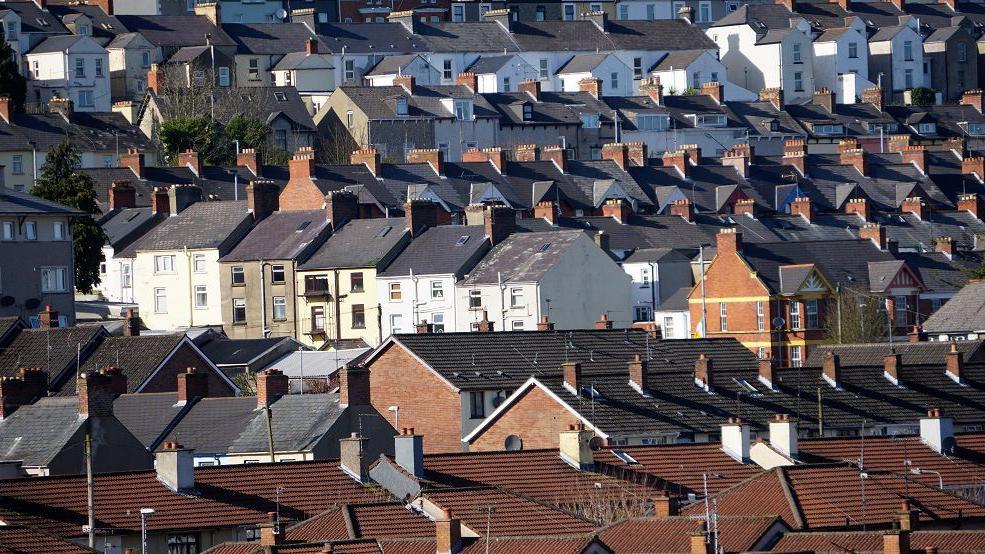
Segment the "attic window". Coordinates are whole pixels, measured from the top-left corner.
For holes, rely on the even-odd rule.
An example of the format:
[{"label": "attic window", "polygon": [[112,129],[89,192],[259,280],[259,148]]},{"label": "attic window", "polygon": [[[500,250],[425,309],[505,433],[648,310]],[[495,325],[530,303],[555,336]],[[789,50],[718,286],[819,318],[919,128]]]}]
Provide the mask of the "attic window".
[{"label": "attic window", "polygon": [[601,392],[592,385],[585,385],[580,388],[580,396],[591,399],[598,399],[602,398]]},{"label": "attic window", "polygon": [[297,231],[301,231],[305,229],[309,226],[311,222],[309,221],[304,221],[298,226]]},{"label": "attic window", "polygon": [[541,253],[546,252],[550,247],[552,243],[548,242],[543,244],[543,245],[539,247],[538,252]]},{"label": "attic window", "polygon": [[780,130],[779,121],[774,119],[769,121],[768,127],[771,132],[776,132]]},{"label": "attic window", "polygon": [[918,126],[918,133],[923,134],[936,134],[936,123],[920,123]]},{"label": "attic window", "polygon": [[614,449],[610,452],[622,461],[627,464],[638,464],[638,461],[635,459],[628,453],[623,450]]},{"label": "attic window", "polygon": [[276,92],[275,91],[274,96],[276,100],[282,102],[287,101],[286,93],[282,92]]},{"label": "attic window", "polygon": [[533,119],[533,110],[532,105],[528,104],[523,104],[523,121],[529,121]]},{"label": "attic window", "polygon": [[45,19],[41,18],[37,18],[36,21],[42,26],[49,26],[49,22]]},{"label": "attic window", "polygon": [[385,226],[377,233],[376,238],[380,238],[384,237],[392,230],[392,226]]},{"label": "attic window", "polygon": [[112,24],[106,23],[102,23],[102,27],[105,29],[113,29],[113,28]]},{"label": "attic window", "polygon": [[397,115],[404,115],[404,116],[408,114],[408,100],[406,96],[398,96],[396,100],[396,111]]},{"label": "attic window", "polygon": [[456,245],[460,246],[465,244],[470,238],[470,235],[463,235],[457,240]]},{"label": "attic window", "polygon": [[761,395],[760,391],[753,385],[745,379],[733,379],[738,386],[743,390],[743,394],[749,394],[753,396],[757,396]]}]

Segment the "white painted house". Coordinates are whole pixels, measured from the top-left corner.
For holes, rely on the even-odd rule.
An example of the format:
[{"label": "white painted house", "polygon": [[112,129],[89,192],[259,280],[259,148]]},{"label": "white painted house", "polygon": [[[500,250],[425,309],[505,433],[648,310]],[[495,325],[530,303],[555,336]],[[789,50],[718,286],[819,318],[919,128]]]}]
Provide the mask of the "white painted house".
[{"label": "white painted house", "polygon": [[757,91],[767,88],[781,88],[786,102],[795,103],[810,100],[815,89],[813,62],[813,49],[810,24],[803,18],[789,12],[784,6],[764,4],[760,5],[744,5],[734,12],[716,22],[707,31],[707,35],[719,46],[720,58],[727,69],[727,80],[751,91]]},{"label": "white painted house", "polygon": [[868,80],[869,70],[869,55],[866,26],[861,18],[853,17],[848,20],[846,26],[826,29],[813,40],[815,82],[817,88],[828,88],[834,92],[837,102],[845,104],[855,103],[864,89],[873,86]]},{"label": "white painted house", "polygon": [[363,76],[369,86],[393,86],[394,80],[397,76],[413,76],[416,84],[427,85],[434,85],[441,84],[440,72],[421,55],[417,54],[386,56]]},{"label": "white painted house", "polygon": [[494,56],[483,56],[474,61],[465,71],[476,74],[478,88],[477,92],[486,93],[515,92],[519,84],[527,80],[538,78],[538,71],[533,66],[521,57],[514,55],[498,55]]},{"label": "white painted house", "polygon": [[759,95],[727,80],[727,71],[725,65],[713,54],[705,50],[684,50],[669,53],[649,69],[649,73],[652,77],[659,78],[661,84],[664,88],[664,93],[669,95],[685,93],[689,88],[699,92],[703,83],[718,82],[724,86],[724,95],[726,101],[755,101]]},{"label": "white painted house", "polygon": [[[631,302],[633,306],[633,322],[655,322],[654,314],[662,309],[664,302],[684,287],[689,287],[692,283],[692,279],[690,259],[679,251],[667,248],[649,248],[635,250],[622,263],[622,268],[631,279]],[[688,328],[682,328],[686,334]]]},{"label": "white painted house", "polygon": [[71,99],[74,104],[74,110],[82,112],[109,112],[111,108],[110,68],[108,51],[88,36],[76,35],[64,35],[46,39],[25,55],[28,72],[28,101],[46,102],[54,97]]},{"label": "white painted house", "polygon": [[580,90],[580,81],[587,79],[596,79],[601,81],[600,96],[626,96],[633,93],[633,70],[613,54],[606,54],[583,54],[574,56],[558,70],[557,75],[561,85],[561,90],[565,92],[576,92]]},{"label": "white painted house", "polygon": [[494,331],[534,330],[541,319],[546,317],[560,329],[590,328],[603,314],[618,327],[628,326],[632,319],[630,304],[630,278],[586,233],[576,230],[555,231],[512,234],[495,246],[455,289],[458,331],[478,330],[486,322],[491,323]]},{"label": "white painted house", "polygon": [[869,79],[880,83],[883,89],[898,92],[914,88],[926,86],[924,70],[923,39],[919,31],[919,21],[912,16],[901,17],[900,25],[883,27],[869,38]]},{"label": "white painted house", "polygon": [[315,114],[327,100],[331,93],[335,88],[334,66],[330,55],[320,53],[317,40],[310,38],[306,41],[305,51],[290,53],[283,57],[272,69],[273,82],[275,86],[284,87],[295,87],[310,111]]},{"label": "white painted house", "polygon": [[148,72],[152,65],[162,61],[160,48],[153,45],[141,33],[121,33],[105,46],[108,52],[111,77],[111,90],[114,98],[132,98],[141,97],[146,90]]}]

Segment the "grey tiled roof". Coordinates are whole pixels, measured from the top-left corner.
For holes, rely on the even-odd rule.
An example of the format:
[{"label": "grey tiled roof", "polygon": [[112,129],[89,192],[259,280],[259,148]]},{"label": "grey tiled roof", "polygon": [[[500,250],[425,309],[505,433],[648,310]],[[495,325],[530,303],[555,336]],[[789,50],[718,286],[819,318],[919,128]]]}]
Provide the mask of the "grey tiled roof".
[{"label": "grey tiled roof", "polygon": [[661,58],[649,71],[666,71],[674,69],[679,70],[684,69],[698,58],[702,54],[707,50],[679,50],[681,51],[670,52]]},{"label": "grey tiled roof", "polygon": [[[110,366],[118,367],[127,379],[127,392],[134,393],[140,387],[180,344],[185,334],[163,334],[161,335],[145,335],[132,337],[122,336],[118,337],[114,336],[105,338],[83,362],[82,371],[97,370]],[[76,395],[75,383],[70,380],[59,390],[58,394],[64,396]],[[205,367],[198,367],[198,371],[206,371]]]},{"label": "grey tiled roof", "polygon": [[607,58],[609,54],[580,54],[572,57],[560,68],[555,72],[559,75],[563,74],[582,73],[591,72],[603,62]]},{"label": "grey tiled roof", "polygon": [[928,334],[944,333],[965,333],[985,331],[985,281],[977,280],[972,280],[925,321],[923,327]]},{"label": "grey tiled roof", "polygon": [[403,55],[396,55],[386,56],[375,65],[370,71],[365,76],[389,75],[397,74],[419,56],[418,54],[405,54]]},{"label": "grey tiled roof", "polygon": [[119,148],[123,151],[128,148],[138,148],[144,151],[152,151],[157,147],[119,113],[91,112],[74,112],[70,122],[57,113],[37,114],[14,113],[10,124],[0,120],[0,150],[25,150],[27,141],[33,141],[41,151],[47,151],[61,143],[68,137],[81,152],[93,152],[110,153]]},{"label": "grey tiled roof", "polygon": [[317,27],[318,35],[329,53],[341,54],[344,46],[345,52],[367,54],[408,53],[431,51],[441,51],[428,46],[428,37],[410,34],[402,23],[394,22],[390,23],[340,23],[322,24]]},{"label": "grey tiled roof", "polygon": [[21,461],[23,466],[46,466],[65,446],[86,421],[79,417],[77,398],[43,398],[33,405],[20,408],[14,414],[0,422],[0,456],[5,461]]},{"label": "grey tiled roof", "polygon": [[844,287],[866,293],[884,285],[881,281],[870,282],[874,264],[900,263],[890,253],[881,251],[871,241],[849,240],[836,241],[783,242],[742,244],[742,256],[750,266],[770,289],[776,292],[781,291],[780,276],[780,266],[800,264],[816,264],[819,270],[832,285],[839,283]]},{"label": "grey tiled roof", "polygon": [[37,3],[29,0],[24,1],[3,1],[2,8],[10,10],[14,12],[20,17],[22,33],[57,34],[68,34],[69,32],[54,14],[42,10]]},{"label": "grey tiled roof", "polygon": [[164,440],[164,433],[190,405],[178,405],[178,395],[174,391],[164,393],[145,393],[120,395],[115,399],[113,405],[114,415],[147,449],[155,449],[159,443]]},{"label": "grey tiled roof", "polygon": [[256,260],[292,260],[303,254],[308,253],[327,237],[330,224],[324,210],[306,210],[304,211],[279,211],[269,215],[255,226],[221,261],[226,262]]},{"label": "grey tiled roof", "polygon": [[968,281],[968,275],[970,271],[981,266],[981,256],[977,254],[967,254],[957,253],[951,260],[944,253],[934,252],[901,252],[896,256],[905,261],[910,268],[914,270],[928,290],[936,292],[955,292],[962,288]]},{"label": "grey tiled roof", "polygon": [[59,35],[47,38],[27,53],[30,54],[40,54],[60,52],[64,52],[78,42],[88,38],[82,35]]},{"label": "grey tiled roof", "polygon": [[[916,365],[939,365],[944,363],[946,354],[951,348],[951,342],[896,342],[892,344],[888,343],[849,344],[837,344],[825,345],[813,349],[804,364],[805,367],[821,367],[826,353],[830,351],[839,356],[839,362],[842,367],[868,366],[873,367],[883,365],[885,356],[893,353],[900,354],[903,366]],[[982,341],[960,341],[954,343],[957,351],[962,353],[965,361],[981,361],[985,353]]]},{"label": "grey tiled roof", "polygon": [[479,258],[490,248],[485,236],[485,229],[481,226],[463,226],[451,225],[430,228],[412,240],[409,246],[403,250],[385,270],[377,275],[384,277],[415,275],[432,275],[451,274],[459,276],[470,271]]},{"label": "grey tiled roof", "polygon": [[[274,440],[274,449],[278,451],[303,451],[311,448],[342,418],[346,419],[346,408],[340,407],[338,394],[285,395],[271,405],[271,417]],[[267,421],[265,414],[258,412],[229,446],[227,452],[234,453],[265,452],[269,449]]]},{"label": "grey tiled roof", "polygon": [[483,56],[479,58],[468,67],[467,71],[474,73],[478,75],[489,73],[494,73],[510,62],[514,57],[510,55],[503,55],[499,56]]},{"label": "grey tiled roof", "polygon": [[195,403],[180,420],[165,436],[165,440],[178,442],[187,448],[194,449],[197,454],[225,454],[243,430],[258,415],[264,413],[257,409],[257,400],[254,396],[233,397],[204,398]]},{"label": "grey tiled roof", "polygon": [[254,216],[246,210],[246,201],[219,201],[215,202],[196,202],[180,213],[169,218],[125,250],[123,254],[145,250],[179,250],[183,248],[200,249],[219,248],[221,255],[248,231]]},{"label": "grey tiled roof", "polygon": [[108,333],[100,326],[77,326],[68,328],[42,329],[24,329],[18,332],[12,341],[0,348],[0,375],[10,377],[17,376],[20,367],[39,368],[48,372],[50,386],[57,387],[69,372],[69,368],[74,368],[80,352],[83,360]]},{"label": "grey tiled roof", "polygon": [[178,48],[188,46],[197,46],[206,44],[206,35],[210,35],[211,44],[218,46],[235,46],[236,44],[222,29],[214,25],[207,17],[198,15],[120,15],[116,17],[129,31],[140,32],[148,41],[156,46],[166,48]]},{"label": "grey tiled roof", "polygon": [[305,262],[298,267],[303,270],[314,269],[372,267],[383,269],[396,254],[405,247],[410,238],[403,218],[380,218],[376,219],[354,220],[347,223],[333,235]]},{"label": "grey tiled roof", "polygon": [[15,191],[9,188],[0,188],[0,215],[22,215],[55,214],[73,215],[82,213],[74,208],[25,193]]},{"label": "grey tiled roof", "polygon": [[538,282],[550,270],[584,233],[580,231],[566,230],[523,233],[514,234],[495,246],[465,278],[464,283],[468,285],[496,283],[500,281],[504,283],[521,283]]},{"label": "grey tiled roof", "polygon": [[107,237],[107,241],[117,252],[123,249],[166,218],[165,214],[154,214],[149,206],[141,208],[130,208],[116,210],[108,214],[99,221],[100,225]]},{"label": "grey tiled roof", "polygon": [[[401,86],[360,87],[344,86],[339,88],[371,119],[391,119],[428,117],[449,119],[455,117],[454,112],[443,104],[441,100],[453,98],[473,100],[473,113],[476,118],[496,117],[496,113],[483,95],[474,93],[466,87],[459,85],[415,85],[413,95],[408,95]],[[408,112],[406,116],[397,114],[397,97],[406,97],[408,104]]]},{"label": "grey tiled roof", "polygon": [[203,353],[215,364],[220,366],[235,365],[233,366],[245,365],[284,342],[292,342],[288,337],[272,338],[242,339],[232,339],[217,337],[198,345]]},{"label": "grey tiled roof", "polygon": [[221,27],[236,44],[238,54],[271,55],[284,55],[292,53],[305,51],[307,39],[316,37],[304,23],[279,22],[277,23],[226,23]]}]

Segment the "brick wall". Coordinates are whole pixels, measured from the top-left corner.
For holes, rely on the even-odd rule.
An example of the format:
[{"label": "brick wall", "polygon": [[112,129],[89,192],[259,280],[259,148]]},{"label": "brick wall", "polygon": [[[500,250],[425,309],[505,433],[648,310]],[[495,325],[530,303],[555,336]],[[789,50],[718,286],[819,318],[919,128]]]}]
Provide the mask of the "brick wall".
[{"label": "brick wall", "polygon": [[392,422],[392,412],[388,412],[388,406],[399,405],[399,427],[414,427],[416,433],[424,435],[424,444],[426,452],[456,452],[462,450],[461,435],[461,397],[444,381],[415,359],[404,349],[398,345],[390,345],[370,366],[370,398],[372,405]]},{"label": "brick wall", "polygon": [[283,211],[291,211],[312,210],[321,209],[325,203],[325,196],[309,178],[291,178],[281,192],[279,198],[279,208]]},{"label": "brick wall", "polygon": [[478,437],[473,440],[469,447],[470,451],[491,451],[504,450],[506,438],[511,434],[521,437],[523,449],[558,448],[560,432],[567,429],[568,424],[575,422],[574,416],[537,386],[527,391]]},{"label": "brick wall", "polygon": [[208,371],[208,388],[210,397],[233,396],[236,392],[212,370],[207,370],[208,366],[207,361],[197,354],[189,344],[182,344],[175,353],[141,392],[149,393],[156,392],[177,392],[177,375],[184,372],[189,367],[193,367],[202,372]]}]

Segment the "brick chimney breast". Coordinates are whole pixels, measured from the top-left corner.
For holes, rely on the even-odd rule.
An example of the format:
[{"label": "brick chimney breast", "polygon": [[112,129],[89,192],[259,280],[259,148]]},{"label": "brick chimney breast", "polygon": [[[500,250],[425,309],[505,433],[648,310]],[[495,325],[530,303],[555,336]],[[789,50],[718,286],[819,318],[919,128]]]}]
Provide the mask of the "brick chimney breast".
[{"label": "brick chimney breast", "polygon": [[110,210],[132,208],[136,208],[136,190],[129,181],[113,181],[110,187],[108,196],[109,206]]},{"label": "brick chimney breast", "polygon": [[679,200],[674,200],[670,207],[670,214],[682,217],[686,221],[693,224],[695,216],[694,206],[689,199],[677,199]]},{"label": "brick chimney breast", "polygon": [[289,378],[279,370],[271,368],[263,371],[256,375],[256,392],[258,408],[267,408],[281,397],[288,394],[289,384]]},{"label": "brick chimney breast", "polygon": [[177,383],[178,401],[181,403],[186,403],[194,400],[208,397],[208,374],[203,372],[199,372],[193,367],[188,367],[184,373],[179,373],[177,377]]}]

